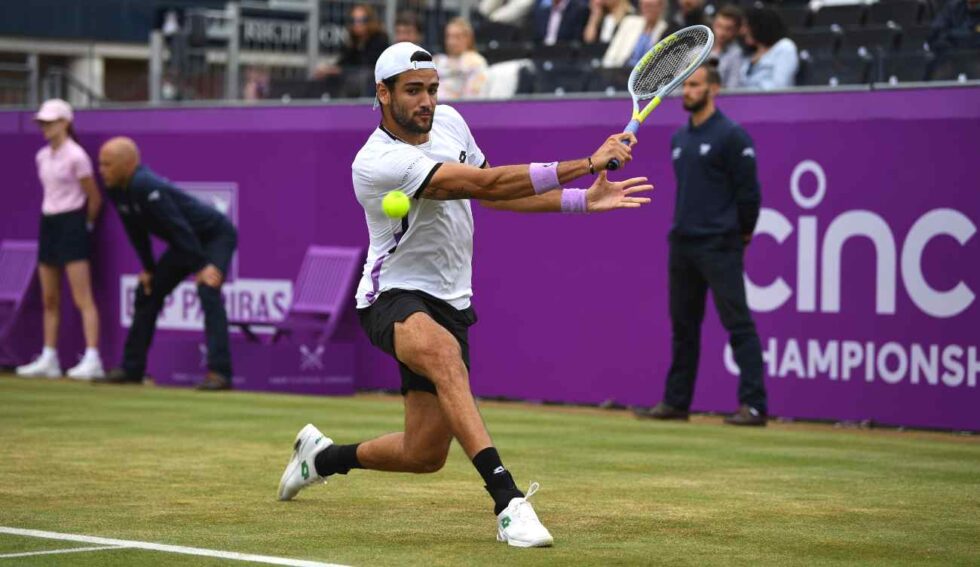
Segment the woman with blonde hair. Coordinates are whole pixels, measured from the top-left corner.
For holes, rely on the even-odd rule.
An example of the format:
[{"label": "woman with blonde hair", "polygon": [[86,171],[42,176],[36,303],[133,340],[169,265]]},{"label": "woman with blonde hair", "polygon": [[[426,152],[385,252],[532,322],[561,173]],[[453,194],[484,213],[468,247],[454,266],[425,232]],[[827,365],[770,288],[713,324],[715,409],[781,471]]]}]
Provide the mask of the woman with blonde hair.
[{"label": "woman with blonde hair", "polygon": [[102,198],[94,180],[92,161],[77,141],[74,130],[72,107],[60,98],[45,101],[35,118],[48,144],[37,152],[36,163],[43,192],[42,213],[40,225],[38,271],[41,286],[43,309],[44,349],[36,360],[15,370],[19,376],[56,378],[62,375],[56,348],[60,320],[61,278],[63,270],[67,275],[74,301],[81,314],[87,349],[80,362],[68,371],[69,378],[86,380],[103,376],[104,372],[98,350],[99,318],[92,292],[89,258],[90,254],[90,232],[101,208]]},{"label": "woman with blonde hair", "polygon": [[630,0],[590,0],[590,16],[583,34],[583,42],[587,44],[599,43],[606,44],[610,43],[623,19],[627,16],[635,12]]},{"label": "woman with blonde hair", "polygon": [[439,98],[443,100],[456,100],[478,97],[487,78],[488,63],[475,49],[475,37],[473,29],[467,21],[461,18],[454,18],[447,23],[445,30],[445,54],[439,54],[432,58],[440,75]]}]

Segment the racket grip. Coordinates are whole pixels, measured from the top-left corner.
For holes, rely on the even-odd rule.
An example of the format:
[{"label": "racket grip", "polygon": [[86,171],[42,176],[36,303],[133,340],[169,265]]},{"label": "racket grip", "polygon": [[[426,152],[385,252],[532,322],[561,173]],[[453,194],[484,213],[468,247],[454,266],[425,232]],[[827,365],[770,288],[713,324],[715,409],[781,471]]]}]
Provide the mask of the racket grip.
[{"label": "racket grip", "polygon": [[[637,119],[632,119],[629,123],[624,130],[624,133],[631,133],[635,135],[641,123]],[[608,162],[606,169],[612,171],[617,170],[621,165],[618,160],[614,158]],[[623,144],[628,144],[628,140],[623,140]]]}]

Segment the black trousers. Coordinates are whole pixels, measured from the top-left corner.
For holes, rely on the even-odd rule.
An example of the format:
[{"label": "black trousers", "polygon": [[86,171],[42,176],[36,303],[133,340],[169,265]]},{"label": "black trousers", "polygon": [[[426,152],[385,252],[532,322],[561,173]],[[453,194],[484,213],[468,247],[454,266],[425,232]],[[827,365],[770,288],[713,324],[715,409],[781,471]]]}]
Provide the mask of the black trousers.
[{"label": "black trousers", "polygon": [[668,374],[664,401],[671,406],[688,410],[692,400],[700,353],[701,328],[704,316],[707,290],[711,290],[721,322],[729,334],[735,360],[740,369],[738,397],[740,404],[747,404],[762,412],[767,412],[767,403],[763,377],[763,363],[760,341],[747,303],[743,277],[743,261],[744,245],[739,234],[732,234],[703,237],[688,237],[672,234],[669,243],[669,305],[672,324],[672,363]]},{"label": "black trousers", "polygon": [[[122,367],[128,375],[141,377],[145,374],[147,354],[156,330],[157,318],[167,297],[181,282],[194,272],[190,259],[182,253],[172,248],[164,252],[158,260],[151,283],[151,294],[146,294],[141,284],[135,289],[135,308],[132,324],[125,343]],[[199,283],[197,290],[204,314],[207,349],[207,365],[209,369],[231,379],[232,373],[227,316],[220,290]],[[228,229],[203,244],[209,262],[218,267],[225,276],[237,243],[237,232],[229,225]]]}]

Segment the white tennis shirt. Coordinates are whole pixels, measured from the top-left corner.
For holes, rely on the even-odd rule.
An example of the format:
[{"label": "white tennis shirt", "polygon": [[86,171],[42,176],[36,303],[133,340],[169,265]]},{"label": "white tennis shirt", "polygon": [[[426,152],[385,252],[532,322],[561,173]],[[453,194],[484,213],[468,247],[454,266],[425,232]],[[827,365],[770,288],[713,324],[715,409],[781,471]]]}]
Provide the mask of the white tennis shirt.
[{"label": "white tennis shirt", "polygon": [[[353,183],[357,199],[364,209],[370,240],[370,246],[356,295],[357,308],[367,308],[382,292],[392,289],[419,290],[445,301],[457,309],[464,309],[470,306],[472,267],[473,218],[469,200],[443,201],[419,198],[417,194],[426,186],[442,162],[463,163],[477,167],[484,166],[485,158],[460,114],[451,106],[437,105],[428,142],[417,146],[402,141],[381,126],[375,130],[356,156],[352,166]],[[382,210],[382,198],[392,190],[402,190],[411,200],[411,211],[402,219],[388,218]]]}]

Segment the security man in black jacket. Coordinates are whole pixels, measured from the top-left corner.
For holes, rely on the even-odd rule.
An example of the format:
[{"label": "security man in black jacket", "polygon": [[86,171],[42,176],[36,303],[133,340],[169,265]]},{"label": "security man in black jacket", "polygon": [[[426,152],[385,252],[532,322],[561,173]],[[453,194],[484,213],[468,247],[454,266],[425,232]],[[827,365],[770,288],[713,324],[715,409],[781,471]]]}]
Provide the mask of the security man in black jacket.
[{"label": "security man in black jacket", "polygon": [[663,401],[652,409],[637,409],[637,415],[657,419],[688,419],[700,354],[700,336],[707,291],[711,289],[722,324],[730,334],[730,343],[741,375],[738,391],[740,411],[725,421],[735,425],[766,425],[768,409],[764,385],[761,345],[746,299],[743,276],[743,253],[751,239],[760,210],[760,195],[753,142],[745,131],[715,108],[714,99],[720,89],[720,79],[716,69],[709,65],[699,69],[683,84],[683,107],[691,113],[690,122],[675,133],[671,141],[673,162],[677,181],[677,196],[673,226],[669,238],[669,293],[673,335],[672,360]]},{"label": "security man in black jacket", "polygon": [[[122,368],[110,372],[101,382],[110,383],[142,383],[146,367],[147,353],[155,331],[156,321],[166,298],[187,275],[196,274],[197,289],[204,313],[207,342],[208,373],[198,390],[230,390],[232,374],[227,317],[221,293],[221,286],[237,244],[237,231],[226,216],[176,188],[140,163],[138,148],[130,138],[117,137],[105,142],[99,154],[99,169],[130,240],[138,254],[142,267],[136,292],[133,321],[125,345]],[[149,234],[154,234],[168,243],[169,247],[157,261],[153,258]]]}]

